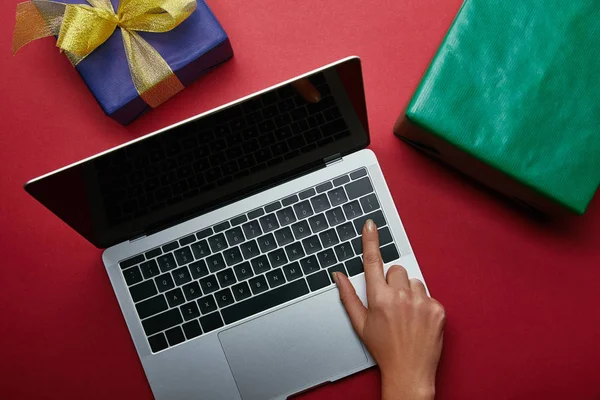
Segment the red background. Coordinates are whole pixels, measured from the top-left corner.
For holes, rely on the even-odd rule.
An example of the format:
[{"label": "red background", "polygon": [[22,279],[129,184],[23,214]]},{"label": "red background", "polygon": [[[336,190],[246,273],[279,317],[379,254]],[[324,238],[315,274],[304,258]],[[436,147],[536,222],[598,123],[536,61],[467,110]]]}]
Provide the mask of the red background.
[{"label": "red background", "polygon": [[[31,178],[348,55],[362,56],[373,149],[377,154],[432,294],[447,308],[445,345],[438,377],[438,399],[600,399],[600,199],[597,195],[585,216],[545,222],[534,220],[497,196],[413,150],[392,135],[391,130],[459,8],[461,0],[313,0],[295,1],[209,0],[209,4],[229,34],[236,53],[235,58],[127,128],[106,118],[68,60],[59,54],[50,38],[31,44],[14,57],[9,55],[16,0],[4,0],[0,23],[0,158],[2,165],[0,180],[0,398],[58,398],[65,399],[148,398],[152,396],[97,250],[32,199],[21,189],[24,182]],[[379,398],[379,373],[372,369],[304,395],[305,399]]]}]

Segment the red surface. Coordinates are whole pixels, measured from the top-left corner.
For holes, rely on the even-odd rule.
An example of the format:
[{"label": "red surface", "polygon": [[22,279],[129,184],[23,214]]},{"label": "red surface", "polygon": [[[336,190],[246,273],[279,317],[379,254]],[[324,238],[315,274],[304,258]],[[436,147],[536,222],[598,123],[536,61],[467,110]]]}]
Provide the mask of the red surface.
[{"label": "red surface", "polygon": [[[21,190],[26,180],[277,82],[353,53],[362,56],[372,136],[372,148],[377,154],[432,294],[446,306],[448,319],[438,382],[439,399],[600,399],[600,291],[600,199],[597,195],[585,217],[543,223],[532,219],[494,195],[409,148],[392,135],[391,129],[460,6],[460,0],[384,0],[375,2],[354,0],[254,1],[246,0],[210,1],[210,5],[230,35],[236,57],[129,127],[123,127],[104,116],[78,75],[49,39],[29,45],[16,57],[9,56],[14,7],[19,0],[4,0],[0,23],[0,159],[2,163],[0,229],[0,398],[150,399],[151,393],[101,262],[100,253]],[[303,399],[378,399],[380,375],[373,369],[304,395]]]}]

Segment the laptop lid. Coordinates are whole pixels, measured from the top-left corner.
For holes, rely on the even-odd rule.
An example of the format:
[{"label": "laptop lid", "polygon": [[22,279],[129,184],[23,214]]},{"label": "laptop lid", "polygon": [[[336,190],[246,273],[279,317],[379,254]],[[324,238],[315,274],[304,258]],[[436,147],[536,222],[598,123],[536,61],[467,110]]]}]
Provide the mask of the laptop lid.
[{"label": "laptop lid", "polygon": [[30,181],[25,186],[25,190],[56,215],[97,247],[103,248],[158,231],[323,166],[330,160],[366,147],[370,142],[360,61],[358,57],[350,57],[161,130]]}]

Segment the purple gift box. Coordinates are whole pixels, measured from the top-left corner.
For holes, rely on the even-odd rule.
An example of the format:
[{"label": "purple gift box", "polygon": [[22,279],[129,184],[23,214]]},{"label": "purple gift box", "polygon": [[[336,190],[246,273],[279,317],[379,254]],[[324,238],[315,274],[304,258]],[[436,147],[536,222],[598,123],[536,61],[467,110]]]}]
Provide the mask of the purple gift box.
[{"label": "purple gift box", "polygon": [[[164,58],[183,85],[187,86],[214,67],[230,59],[234,54],[226,33],[203,0],[197,0],[198,7],[189,17],[173,30],[165,33],[157,33],[137,32]],[[109,39],[78,64],[76,68],[106,114],[122,124],[130,123],[150,107],[142,100],[133,83],[126,57],[120,29],[117,28]],[[88,4],[81,0],[65,0],[64,2],[72,4]],[[114,10],[118,10],[119,0],[111,0]]]}]

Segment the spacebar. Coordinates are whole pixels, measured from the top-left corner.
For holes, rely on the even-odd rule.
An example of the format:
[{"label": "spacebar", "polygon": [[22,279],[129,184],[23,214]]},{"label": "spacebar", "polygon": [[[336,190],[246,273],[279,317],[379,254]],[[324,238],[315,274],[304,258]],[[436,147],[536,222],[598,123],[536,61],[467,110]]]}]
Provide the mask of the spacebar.
[{"label": "spacebar", "polygon": [[221,310],[222,317],[227,325],[247,317],[276,306],[309,293],[308,287],[304,279],[300,279],[286,285],[277,288],[273,290],[250,299],[233,305]]}]

